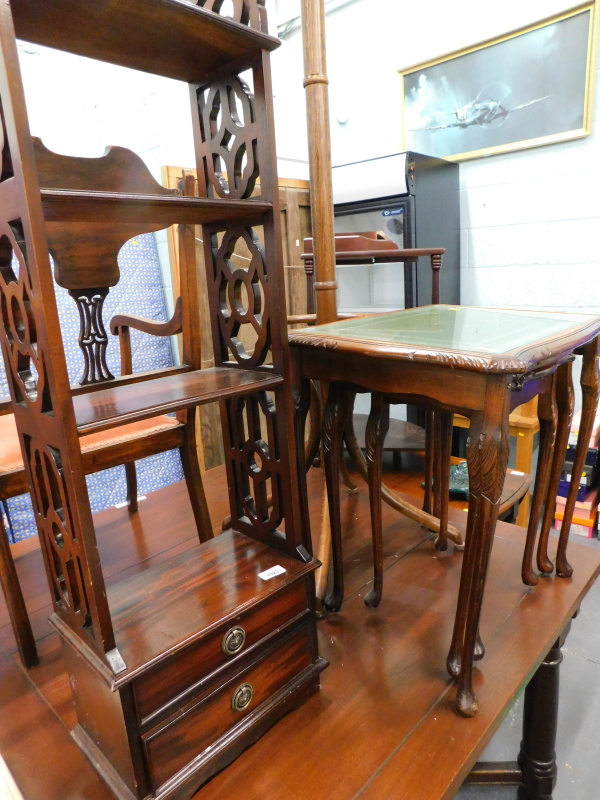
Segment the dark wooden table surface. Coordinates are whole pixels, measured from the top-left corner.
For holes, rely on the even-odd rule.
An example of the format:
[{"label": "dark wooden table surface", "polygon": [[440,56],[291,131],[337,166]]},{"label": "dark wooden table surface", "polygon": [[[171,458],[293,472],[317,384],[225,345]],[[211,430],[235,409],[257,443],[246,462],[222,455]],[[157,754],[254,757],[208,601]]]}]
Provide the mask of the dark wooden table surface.
[{"label": "dark wooden table surface", "polygon": [[[362,601],[372,575],[367,492],[363,485],[355,496],[342,491],[347,599],[341,613],[319,622],[320,651],[332,664],[322,675],[322,692],[284,719],[197,794],[199,800],[233,797],[245,800],[336,800],[401,798],[405,800],[439,800],[452,798],[513,702],[573,614],[600,569],[600,552],[572,542],[569,556],[575,572],[570,580],[545,579],[533,590],[519,580],[525,530],[499,522],[495,539],[481,626],[488,653],[475,671],[475,685],[482,704],[475,719],[460,718],[452,707],[453,685],[443,667],[453,623],[462,554],[436,551],[428,531],[384,508],[386,591],[379,609],[366,609]],[[4,606],[0,607],[0,750],[26,800],[108,800],[113,796],[68,735],[75,718],[57,639],[43,620],[50,613],[40,554],[32,544],[19,547],[26,552],[17,559],[42,656],[41,665],[27,674],[18,666]],[[139,515],[130,517],[125,509],[109,509],[96,517],[108,585],[196,544],[193,519],[184,486],[177,484],[155,493],[141,503]],[[222,471],[211,471],[206,488],[215,527],[227,512]],[[309,492],[315,531],[322,492],[321,471],[310,471]],[[451,509],[452,520],[463,529],[467,514]]]}]

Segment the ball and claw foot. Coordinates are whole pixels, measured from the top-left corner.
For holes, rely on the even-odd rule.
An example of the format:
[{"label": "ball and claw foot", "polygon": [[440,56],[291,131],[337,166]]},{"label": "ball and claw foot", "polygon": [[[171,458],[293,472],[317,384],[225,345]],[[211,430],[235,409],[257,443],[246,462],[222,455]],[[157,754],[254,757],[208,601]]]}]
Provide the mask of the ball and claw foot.
[{"label": "ball and claw foot", "polygon": [[473,691],[464,689],[464,690],[459,691],[456,701],[456,709],[460,715],[469,718],[474,717],[478,709],[478,701]]}]

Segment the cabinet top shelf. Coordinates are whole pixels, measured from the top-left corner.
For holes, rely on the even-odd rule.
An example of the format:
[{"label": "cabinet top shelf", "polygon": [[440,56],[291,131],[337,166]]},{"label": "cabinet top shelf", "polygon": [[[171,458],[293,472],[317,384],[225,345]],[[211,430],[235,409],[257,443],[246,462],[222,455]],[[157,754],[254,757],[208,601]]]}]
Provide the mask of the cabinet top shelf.
[{"label": "cabinet top shelf", "polygon": [[263,50],[271,51],[280,44],[278,39],[193,4],[186,0],[61,0],[10,0],[17,37],[34,43],[123,66],[193,83],[198,82],[232,62],[248,63]]}]

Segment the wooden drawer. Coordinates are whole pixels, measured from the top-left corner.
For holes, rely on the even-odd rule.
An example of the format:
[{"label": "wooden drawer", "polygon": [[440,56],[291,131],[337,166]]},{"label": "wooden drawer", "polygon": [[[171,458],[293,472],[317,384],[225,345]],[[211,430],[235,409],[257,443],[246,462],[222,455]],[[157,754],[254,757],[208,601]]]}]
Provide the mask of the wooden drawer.
[{"label": "wooden drawer", "polygon": [[[226,684],[175,718],[142,737],[149,771],[155,790],[218,740],[245,717],[256,709],[274,693],[283,687],[312,663],[310,626],[305,625],[258,661],[239,673]],[[234,695],[248,685],[252,686],[252,700],[241,710],[235,711],[232,706]]]},{"label": "wooden drawer", "polygon": [[[146,673],[134,681],[134,693],[139,722],[143,724],[151,716],[182,695],[192,693],[197,684],[216,670],[234,661],[239,656],[247,653],[249,649],[308,608],[306,582],[302,579],[261,605],[217,628],[200,641],[181,651],[155,669]],[[225,652],[223,646],[226,635],[237,627],[243,628],[245,639],[242,646],[230,655]],[[186,702],[186,698],[181,696],[181,703]]]}]

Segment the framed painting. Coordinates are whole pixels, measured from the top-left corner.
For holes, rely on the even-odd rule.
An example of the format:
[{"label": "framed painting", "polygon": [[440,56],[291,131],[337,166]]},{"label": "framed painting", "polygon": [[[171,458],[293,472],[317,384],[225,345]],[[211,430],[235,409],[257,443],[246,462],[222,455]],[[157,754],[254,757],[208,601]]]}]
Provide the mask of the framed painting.
[{"label": "framed painting", "polygon": [[596,2],[589,2],[584,5],[489,41],[400,71],[402,81],[404,149],[458,161],[507,152],[583,137],[591,133],[596,26]]}]

